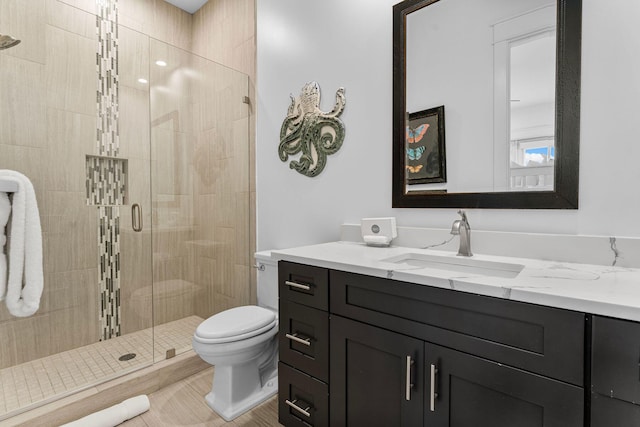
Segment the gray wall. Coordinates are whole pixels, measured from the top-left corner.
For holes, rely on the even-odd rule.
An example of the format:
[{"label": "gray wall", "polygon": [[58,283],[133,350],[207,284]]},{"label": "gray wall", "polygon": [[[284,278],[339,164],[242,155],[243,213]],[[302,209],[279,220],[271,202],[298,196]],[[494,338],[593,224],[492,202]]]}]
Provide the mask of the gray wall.
[{"label": "gray wall", "polygon": [[[371,216],[396,216],[399,225],[445,228],[456,218],[455,209],[391,209],[392,24],[392,7],[397,0],[301,2],[297,0],[271,0],[257,2],[258,49],[257,190],[257,221],[258,249],[282,248],[339,239],[339,224],[346,222],[359,222],[360,218]],[[625,0],[598,1],[583,0],[582,102],[581,113],[580,206],[579,211],[523,210],[469,210],[470,222],[475,229],[546,233],[640,237],[640,195],[637,189],[640,178],[638,133],[636,128],[637,114],[640,109],[640,32],[640,2]],[[348,130],[341,152],[329,157],[324,173],[312,179],[299,175],[279,160],[277,152],[280,125],[286,115],[290,93],[297,95],[304,84],[312,79],[318,81],[322,91],[322,111],[331,110],[338,86],[346,87],[347,106],[342,117]]]}]

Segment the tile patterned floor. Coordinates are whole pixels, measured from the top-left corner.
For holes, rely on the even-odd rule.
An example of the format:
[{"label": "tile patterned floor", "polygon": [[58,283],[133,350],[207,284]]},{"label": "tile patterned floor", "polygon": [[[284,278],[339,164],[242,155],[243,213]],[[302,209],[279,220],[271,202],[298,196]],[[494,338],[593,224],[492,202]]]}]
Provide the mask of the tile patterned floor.
[{"label": "tile patterned floor", "polygon": [[[68,395],[149,365],[155,361],[165,360],[167,349],[176,348],[176,355],[191,348],[191,338],[196,328],[203,319],[197,316],[192,316],[155,327],[155,339],[151,328],[93,344],[22,364],[0,370],[0,420],[40,405]],[[119,357],[128,353],[136,353],[136,358],[126,361],[118,361]]]},{"label": "tile patterned floor", "polygon": [[120,425],[119,427],[173,427],[178,426],[201,427],[270,427],[281,426],[278,422],[278,404],[277,395],[230,422],[226,421],[208,407],[204,397],[210,390],[214,371],[212,367],[157,391],[149,395],[150,405],[150,410]]}]

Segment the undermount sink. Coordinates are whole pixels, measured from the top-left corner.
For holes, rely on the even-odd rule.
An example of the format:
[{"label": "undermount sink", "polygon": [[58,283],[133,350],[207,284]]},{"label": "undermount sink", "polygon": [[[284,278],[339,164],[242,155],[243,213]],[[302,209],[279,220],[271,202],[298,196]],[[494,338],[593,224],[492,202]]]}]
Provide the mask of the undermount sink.
[{"label": "undermount sink", "polygon": [[462,273],[481,275],[494,277],[515,278],[522,270],[525,265],[489,261],[470,258],[441,256],[419,253],[407,253],[380,260],[383,262],[394,263],[400,266],[408,266],[422,268],[429,268]]}]

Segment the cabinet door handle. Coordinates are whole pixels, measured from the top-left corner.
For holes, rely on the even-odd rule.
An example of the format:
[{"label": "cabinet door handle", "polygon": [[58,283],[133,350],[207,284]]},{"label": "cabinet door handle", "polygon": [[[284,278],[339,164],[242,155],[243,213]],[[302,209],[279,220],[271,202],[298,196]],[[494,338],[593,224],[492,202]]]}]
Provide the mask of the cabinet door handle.
[{"label": "cabinet door handle", "polygon": [[405,391],[405,399],[408,401],[412,400],[411,399],[411,389],[414,385],[411,381],[411,368],[414,363],[414,362],[411,357],[412,356],[406,356],[406,377],[405,382],[406,386]]},{"label": "cabinet door handle", "polygon": [[309,406],[304,409],[297,405],[295,404],[299,401],[297,399],[292,401],[290,401],[287,399],[285,399],[285,403],[289,406],[293,408],[293,409],[309,418],[311,417],[311,414],[308,412],[311,407]]},{"label": "cabinet door handle", "polygon": [[311,346],[311,338],[300,338],[297,333],[295,334],[291,334],[287,333],[285,334],[286,338],[287,338],[291,340],[307,346]]},{"label": "cabinet door handle", "polygon": [[432,364],[430,366],[430,372],[431,376],[430,381],[430,411],[434,412],[435,410],[435,399],[437,398],[438,394],[436,391],[436,376],[438,372],[436,365]]},{"label": "cabinet door handle", "polygon": [[308,285],[298,283],[290,281],[285,281],[285,283],[286,285],[291,287],[305,290],[309,291],[310,290],[310,286]]}]

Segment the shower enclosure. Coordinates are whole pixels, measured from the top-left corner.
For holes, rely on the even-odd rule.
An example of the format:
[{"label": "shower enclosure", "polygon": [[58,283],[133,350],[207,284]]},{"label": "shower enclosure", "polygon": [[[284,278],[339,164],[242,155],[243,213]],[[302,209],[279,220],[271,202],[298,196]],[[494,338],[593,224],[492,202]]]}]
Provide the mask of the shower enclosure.
[{"label": "shower enclosure", "polygon": [[249,302],[251,268],[250,241],[249,79],[246,75],[155,38],[136,25],[148,14],[138,2],[122,2],[119,10],[116,0],[53,0],[45,1],[0,0],[0,31],[23,41],[17,46],[0,51],[0,169],[17,170],[30,178],[36,190],[43,233],[45,286],[39,311],[29,318],[12,317],[0,302],[0,420],[173,356],[191,348],[191,336],[200,321],[222,310]]}]

